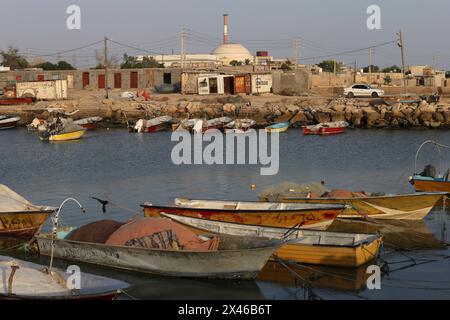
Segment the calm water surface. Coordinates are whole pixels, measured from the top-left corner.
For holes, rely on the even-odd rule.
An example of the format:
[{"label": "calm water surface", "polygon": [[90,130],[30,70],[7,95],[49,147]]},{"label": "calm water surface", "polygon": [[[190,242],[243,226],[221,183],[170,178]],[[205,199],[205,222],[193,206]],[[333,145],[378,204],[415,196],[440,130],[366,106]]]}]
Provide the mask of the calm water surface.
[{"label": "calm water surface", "polygon": [[[414,191],[408,183],[408,176],[412,173],[415,153],[422,140],[433,139],[450,146],[450,131],[353,130],[343,135],[331,137],[303,136],[299,130],[293,129],[280,136],[280,169],[276,176],[261,176],[259,165],[219,165],[211,166],[189,165],[177,166],[171,163],[170,153],[175,143],[170,141],[170,132],[151,134],[130,134],[124,130],[104,130],[87,133],[83,141],[53,144],[40,142],[38,136],[23,129],[0,131],[0,182],[7,185],[33,202],[41,204],[57,205],[68,196],[76,197],[88,211],[84,215],[71,203],[62,212],[63,224],[74,226],[105,218],[98,203],[89,197],[94,196],[110,200],[112,204],[107,209],[106,218],[124,220],[143,213],[138,205],[146,201],[154,203],[170,203],[174,197],[213,198],[256,200],[258,193],[268,186],[286,181],[298,183],[325,180],[327,187],[394,193]],[[384,259],[388,261],[391,275],[383,277],[381,290],[365,290],[365,268],[352,270],[298,266],[267,265],[257,281],[221,281],[178,279],[144,276],[84,265],[84,270],[128,280],[135,286],[128,294],[137,298],[167,299],[171,298],[190,299],[200,298],[303,299],[313,295],[326,299],[433,298],[450,298],[450,250],[438,249],[442,235],[443,217],[438,209],[422,223],[412,224],[401,222],[381,226],[387,238]],[[337,222],[331,227],[336,230],[366,231],[374,227],[365,224]],[[429,163],[437,163],[437,155],[430,145],[421,155],[419,169]],[[311,290],[304,290],[301,279],[313,278]],[[444,166],[445,170],[450,167],[450,152],[446,152]],[[251,183],[256,185],[256,191],[250,188]]]}]

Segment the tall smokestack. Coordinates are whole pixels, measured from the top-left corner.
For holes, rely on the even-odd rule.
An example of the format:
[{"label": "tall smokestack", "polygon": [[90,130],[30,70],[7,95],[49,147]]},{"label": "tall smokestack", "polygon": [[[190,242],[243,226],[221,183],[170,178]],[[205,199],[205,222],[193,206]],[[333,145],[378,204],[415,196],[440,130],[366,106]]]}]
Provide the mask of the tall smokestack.
[{"label": "tall smokestack", "polygon": [[224,23],[223,30],[223,43],[226,44],[228,43],[228,14],[223,14],[223,25]]}]

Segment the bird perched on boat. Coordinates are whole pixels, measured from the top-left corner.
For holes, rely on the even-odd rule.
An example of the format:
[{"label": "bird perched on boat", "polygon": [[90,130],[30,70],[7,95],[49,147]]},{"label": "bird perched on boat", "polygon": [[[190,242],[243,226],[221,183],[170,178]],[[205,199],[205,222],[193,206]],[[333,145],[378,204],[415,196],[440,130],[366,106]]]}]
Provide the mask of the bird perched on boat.
[{"label": "bird perched on boat", "polygon": [[110,204],[109,203],[109,201],[108,200],[104,200],[94,197],[90,197],[93,199],[97,201],[101,204],[102,204],[102,212],[105,213],[106,213],[106,205]]}]

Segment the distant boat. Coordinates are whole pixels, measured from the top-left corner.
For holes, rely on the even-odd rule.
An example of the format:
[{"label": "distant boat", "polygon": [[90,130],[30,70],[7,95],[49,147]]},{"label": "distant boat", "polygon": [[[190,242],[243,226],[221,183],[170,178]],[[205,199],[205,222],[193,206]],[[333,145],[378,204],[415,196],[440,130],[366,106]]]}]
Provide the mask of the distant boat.
[{"label": "distant boat", "polygon": [[86,129],[74,123],[73,120],[68,118],[69,119],[60,119],[50,125],[45,132],[40,133],[40,139],[43,141],[57,142],[66,141],[77,140],[82,138],[85,133]]},{"label": "distant boat", "polygon": [[269,203],[246,201],[206,200],[198,200],[182,198],[176,198],[173,205],[169,205],[163,206],[150,203],[145,203],[141,206],[144,208],[144,215],[148,217],[157,217],[162,213],[174,214],[183,216],[203,218],[208,219],[226,222],[233,222],[254,225],[280,227],[289,227],[298,226],[304,228],[322,230],[326,229],[346,207],[344,204],[304,204],[268,202]]},{"label": "distant boat", "polygon": [[252,119],[237,119],[235,120],[230,122],[224,126],[225,132],[226,133],[244,133],[246,132],[253,127],[256,123],[256,121]]},{"label": "distant boat", "polygon": [[345,132],[345,128],[349,125],[347,122],[343,121],[339,121],[337,122],[331,122],[321,123],[316,125],[304,126],[303,129],[303,133],[306,135],[329,135],[340,134]]},{"label": "distant boat", "polygon": [[287,131],[290,125],[290,122],[279,122],[281,123],[276,123],[266,127],[265,130],[265,131],[269,133],[274,132],[283,132]]},{"label": "distant boat", "polygon": [[95,130],[97,127],[97,123],[101,122],[104,119],[101,117],[95,116],[97,117],[91,117],[80,119],[73,122],[78,125],[88,130]]},{"label": "distant boat", "polygon": [[0,300],[114,300],[126,289],[130,287],[129,283],[113,279],[82,272],[80,275],[80,289],[72,289],[67,287],[67,278],[70,276],[65,271],[54,268],[49,273],[48,268],[42,265],[5,256],[0,256],[0,280],[2,284],[0,287]]},{"label": "distant boat", "polygon": [[48,218],[55,210],[55,208],[46,206],[39,206],[31,203],[20,195],[4,185],[0,184],[0,236],[22,237],[27,238],[32,237],[35,233],[39,231],[42,226]]},{"label": "distant boat", "polygon": [[35,97],[23,97],[19,98],[13,97],[0,97],[0,105],[12,105],[29,104],[33,103],[36,99]]},{"label": "distant boat", "polygon": [[247,237],[258,237],[276,239],[282,239],[288,241],[275,252],[275,256],[281,259],[301,263],[346,267],[357,267],[366,263],[376,258],[382,243],[382,236],[375,234],[366,234],[346,233],[301,229],[269,227],[260,226],[218,221],[161,213],[162,216],[172,219],[187,226],[217,234],[223,234]]},{"label": "distant boat", "polygon": [[10,129],[16,127],[21,119],[20,117],[14,117],[0,116],[0,130],[6,129]]},{"label": "distant boat", "polygon": [[151,133],[156,132],[167,130],[171,129],[172,121],[172,117],[170,116],[160,116],[162,117],[157,117],[150,120],[140,119],[137,121],[134,127],[134,132],[142,133],[147,132]]}]

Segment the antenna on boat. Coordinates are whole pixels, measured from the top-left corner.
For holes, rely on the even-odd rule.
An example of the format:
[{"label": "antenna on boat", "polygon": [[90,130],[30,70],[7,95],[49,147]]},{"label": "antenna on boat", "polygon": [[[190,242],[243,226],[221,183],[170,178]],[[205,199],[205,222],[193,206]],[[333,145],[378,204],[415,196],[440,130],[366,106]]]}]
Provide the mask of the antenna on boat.
[{"label": "antenna on boat", "polygon": [[79,201],[73,198],[69,197],[64,200],[60,205],[56,213],[52,219],[53,224],[52,231],[51,253],[50,257],[50,261],[49,265],[48,272],[51,276],[53,261],[55,244],[57,235],[58,225],[60,212],[63,206],[69,201],[74,201],[80,208],[83,213],[85,213],[86,212],[82,205],[81,205]]}]

